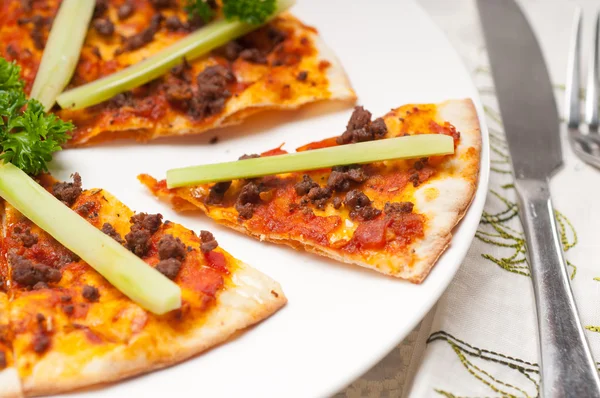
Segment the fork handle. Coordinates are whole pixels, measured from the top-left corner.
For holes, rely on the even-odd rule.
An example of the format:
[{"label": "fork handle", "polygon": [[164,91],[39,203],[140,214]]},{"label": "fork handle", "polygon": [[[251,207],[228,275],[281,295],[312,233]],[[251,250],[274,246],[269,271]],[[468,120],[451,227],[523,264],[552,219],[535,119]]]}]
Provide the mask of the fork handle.
[{"label": "fork handle", "polygon": [[527,244],[527,250],[533,284],[538,324],[542,394],[544,398],[554,397],[600,397],[600,379],[582,328],[573,295],[562,250],[550,196],[548,180],[516,179],[515,184],[520,206],[520,215],[524,228]]}]

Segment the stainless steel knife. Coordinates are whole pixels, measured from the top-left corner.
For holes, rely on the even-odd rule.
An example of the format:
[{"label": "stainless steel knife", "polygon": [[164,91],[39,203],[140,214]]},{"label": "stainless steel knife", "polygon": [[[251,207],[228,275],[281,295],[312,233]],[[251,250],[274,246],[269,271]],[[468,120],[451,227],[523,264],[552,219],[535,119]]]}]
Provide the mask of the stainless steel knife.
[{"label": "stainless steel knife", "polygon": [[514,0],[477,0],[478,7],[505,132],[511,157],[516,189],[519,201],[520,216],[526,237],[527,251],[533,284],[538,324],[542,393],[542,397],[600,397],[600,379],[580,322],[571,288],[555,220],[549,189],[549,178],[562,164],[559,118],[551,82],[540,47],[526,18]]}]

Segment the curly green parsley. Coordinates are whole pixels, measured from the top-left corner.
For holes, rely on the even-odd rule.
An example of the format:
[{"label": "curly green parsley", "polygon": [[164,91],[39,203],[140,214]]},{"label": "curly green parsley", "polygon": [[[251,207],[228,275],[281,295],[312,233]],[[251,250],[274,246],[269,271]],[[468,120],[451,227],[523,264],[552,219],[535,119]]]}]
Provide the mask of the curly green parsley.
[{"label": "curly green parsley", "polygon": [[[276,10],[276,0],[222,0],[222,10],[225,17],[229,20],[237,19],[252,25],[259,25],[264,23]],[[185,9],[190,18],[198,16],[207,22],[214,17],[215,11],[209,0],[188,0]]]},{"label": "curly green parsley", "polygon": [[0,57],[0,160],[11,163],[32,176],[48,170],[46,165],[52,158],[53,153],[62,149],[61,146],[71,137],[67,134],[74,128],[72,123],[63,121],[52,113],[45,113],[42,104],[34,99],[27,99],[23,90],[24,83],[20,78],[20,68],[16,63],[11,63]]}]

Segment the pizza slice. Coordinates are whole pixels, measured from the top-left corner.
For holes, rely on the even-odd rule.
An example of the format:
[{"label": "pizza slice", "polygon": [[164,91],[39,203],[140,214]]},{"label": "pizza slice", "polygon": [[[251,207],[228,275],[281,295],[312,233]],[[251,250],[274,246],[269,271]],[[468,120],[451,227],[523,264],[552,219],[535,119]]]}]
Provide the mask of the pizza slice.
[{"label": "pizza slice", "polygon": [[228,339],[232,334],[269,316],[285,304],[286,298],[276,282],[233,257],[219,247],[213,235],[203,230],[199,235],[175,223],[163,220],[160,214],[135,213],[103,189],[82,190],[80,177],[75,174],[73,183],[57,183],[48,176],[40,178],[42,185],[92,224],[128,248],[150,265],[178,284],[182,290],[182,305],[180,309],[158,316],[146,311],[123,295],[99,274],[8,204],[4,213],[3,261],[9,283],[8,312],[0,311],[0,319],[8,320],[15,370],[8,377],[18,374],[25,395],[44,395],[126,378],[180,362]]},{"label": "pizza slice", "polygon": [[[200,133],[215,128],[239,123],[257,112],[272,109],[291,109],[320,100],[355,100],[355,95],[341,65],[333,53],[323,42],[314,28],[305,25],[289,13],[284,13],[259,29],[225,45],[206,56],[182,64],[163,76],[134,90],[120,94],[105,102],[85,109],[57,111],[58,115],[65,120],[72,120],[76,127],[70,142],[71,146],[91,145],[106,141],[125,138],[146,141],[160,137]],[[184,37],[202,24],[188,17],[184,9],[185,0],[172,1],[138,0],[134,1],[104,0],[98,2],[70,88],[77,87],[123,69],[155,54]],[[31,89],[51,24],[60,0],[37,0],[34,7],[26,8],[27,2],[12,1],[0,3],[0,56],[21,65],[27,93]]]},{"label": "pizza slice", "polygon": [[[391,111],[383,117],[372,120],[371,113],[360,107],[355,108],[344,134],[299,148],[303,150],[413,134],[444,134],[453,136],[456,150],[453,155],[412,160],[398,160],[271,176],[255,179],[168,189],[165,181],[158,181],[149,175],[140,175],[140,180],[156,195],[171,202],[174,208],[181,211],[199,209],[218,222],[261,240],[284,244],[345,262],[352,263],[416,283],[423,281],[438,258],[450,243],[453,229],[465,213],[475,193],[479,169],[481,145],[480,129],[475,108],[470,100],[456,100],[435,104],[406,105]],[[265,152],[262,156],[286,153],[281,149]]]}]

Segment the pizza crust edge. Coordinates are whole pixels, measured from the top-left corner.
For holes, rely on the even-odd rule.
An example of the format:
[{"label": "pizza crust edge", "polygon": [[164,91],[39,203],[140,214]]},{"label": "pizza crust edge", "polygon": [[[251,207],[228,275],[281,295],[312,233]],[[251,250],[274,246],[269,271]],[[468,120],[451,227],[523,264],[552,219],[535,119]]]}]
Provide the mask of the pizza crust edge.
[{"label": "pizza crust edge", "polygon": [[[439,258],[450,244],[453,230],[464,217],[474,198],[477,188],[480,166],[482,140],[478,114],[471,99],[447,101],[438,106],[438,116],[454,125],[461,135],[461,139],[457,152],[458,159],[453,162],[460,162],[461,167],[458,177],[423,184],[415,193],[417,200],[416,205],[420,212],[427,213],[432,213],[441,221],[435,227],[435,231],[426,236],[426,240],[417,242],[423,250],[416,250],[420,258],[413,266],[409,272],[403,273],[403,277],[414,283],[421,283],[429,273]],[[446,189],[437,196],[442,199],[428,202],[424,199],[424,192],[433,186],[438,189]],[[449,203],[442,203],[448,214],[442,218],[436,206],[440,204],[446,198],[450,199]],[[455,188],[461,188],[460,194],[453,198],[452,194],[456,192]],[[463,185],[458,187],[457,183]]]},{"label": "pizza crust edge", "polygon": [[0,372],[0,397],[11,398],[23,397],[23,393],[21,387],[21,383],[17,371],[14,367],[8,367]]}]

